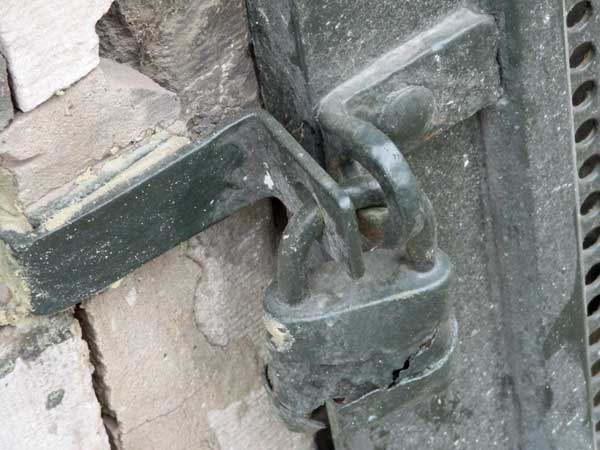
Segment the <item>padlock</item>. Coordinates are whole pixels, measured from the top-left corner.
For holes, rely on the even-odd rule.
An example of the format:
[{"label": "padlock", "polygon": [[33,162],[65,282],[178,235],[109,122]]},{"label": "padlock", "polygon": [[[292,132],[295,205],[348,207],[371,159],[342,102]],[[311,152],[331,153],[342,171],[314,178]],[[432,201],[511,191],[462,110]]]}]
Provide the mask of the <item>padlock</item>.
[{"label": "padlock", "polygon": [[[451,311],[448,295],[453,270],[448,256],[437,247],[435,218],[430,202],[420,189],[404,158],[392,144],[375,154],[362,155],[360,163],[374,174],[368,189],[356,186],[365,179],[365,174],[346,181],[344,185],[356,208],[364,208],[373,202],[373,181],[388,207],[392,204],[405,224],[402,237],[397,233],[379,246],[362,254],[366,273],[358,279],[352,279],[340,264],[329,259],[307,270],[309,255],[324,226],[323,215],[315,203],[308,202],[291,218],[280,245],[277,277],[267,291],[264,304],[268,334],[265,382],[280,413],[292,430],[317,429],[323,424],[313,419],[312,414],[325,404],[367,412],[369,421],[392,409],[399,408],[425,392],[430,393],[440,389],[450,378],[448,366],[456,344],[456,324]],[[385,178],[388,171],[394,171],[395,179]],[[397,192],[408,193],[404,198],[398,198]]]}]

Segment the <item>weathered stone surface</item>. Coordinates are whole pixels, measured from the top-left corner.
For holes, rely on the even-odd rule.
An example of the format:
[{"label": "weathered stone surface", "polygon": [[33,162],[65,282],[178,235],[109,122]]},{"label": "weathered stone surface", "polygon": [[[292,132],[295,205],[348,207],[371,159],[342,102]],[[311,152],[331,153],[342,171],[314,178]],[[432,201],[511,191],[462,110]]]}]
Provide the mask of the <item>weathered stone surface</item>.
[{"label": "weathered stone surface", "polygon": [[0,131],[6,127],[12,119],[14,115],[13,107],[8,79],[8,73],[5,59],[0,54]]},{"label": "weathered stone surface", "polygon": [[312,449],[312,440],[309,436],[290,434],[272,411],[261,384],[262,369],[259,354],[264,333],[262,322],[262,294],[274,270],[274,254],[270,208],[266,203],[255,209],[243,211],[148,264],[123,280],[120,284],[86,303],[83,316],[87,335],[94,350],[104,406],[112,417],[113,441],[119,450],[171,449],[253,450]]},{"label": "weathered stone surface", "polygon": [[30,113],[17,115],[10,127],[0,134],[0,156],[4,167],[14,174],[18,188],[18,199],[27,211],[36,208],[36,202],[100,162],[119,153],[122,148],[152,133],[157,125],[168,126],[179,117],[180,106],[176,95],[162,88],[151,80],[127,66],[104,60],[98,68],[59,97],[55,97]]},{"label": "weathered stone surface", "polygon": [[99,63],[98,48],[98,39],[94,27],[99,18],[108,10],[112,0],[60,0],[49,2],[45,0],[3,0],[0,4],[0,46],[8,62],[16,105],[22,111],[30,111],[60,90],[69,86],[90,72]]},{"label": "weathered stone surface", "polygon": [[248,50],[248,35],[244,2],[240,0],[203,0],[199,1],[177,0],[166,2],[158,2],[150,0],[116,0],[109,12],[99,23],[97,27],[101,42],[101,54],[137,68],[163,86],[178,93],[182,101],[188,125],[196,134],[203,134],[229,114],[257,104],[257,86],[252,62]]},{"label": "weathered stone surface", "polygon": [[[313,447],[311,436],[291,434],[275,415],[263,390],[260,351],[263,341],[262,294],[274,271],[274,249],[270,204],[264,203],[216,226],[148,264],[87,303],[78,313],[96,370],[94,382],[113,450],[181,450],[188,449],[307,450]],[[10,205],[11,228],[23,226],[23,212],[31,216],[50,202],[66,196],[108,164],[114,164],[160,133],[185,134],[178,121],[181,112],[177,97],[130,68],[106,60],[83,80],[28,114],[17,114],[13,124],[0,135],[0,156],[5,173],[0,181],[11,189],[0,204]],[[243,1],[161,2],[130,0],[120,2],[103,21],[104,44],[114,42],[114,48],[106,53],[141,70],[182,97],[185,108],[182,116],[197,133],[204,133],[226,116],[257,102],[257,88],[249,55]],[[80,427],[84,435],[65,446],[50,439],[46,447],[35,442],[28,448],[107,450],[106,436],[88,430],[99,423],[98,403],[82,403],[81,408],[95,407],[94,421],[70,404],[69,390],[62,386],[54,386],[42,395],[32,390],[31,396],[45,411],[56,412],[64,405],[71,405],[78,418],[57,418],[56,427],[88,418],[87,427]],[[48,362],[48,369],[62,375],[62,366],[74,372],[64,351]],[[48,344],[42,356],[62,351],[65,342],[46,333]],[[0,303],[12,302],[12,292],[0,284]],[[17,399],[25,387],[15,384],[7,395]],[[90,368],[79,384],[90,391]],[[41,416],[39,427],[54,428],[52,420]],[[28,348],[25,340],[14,343],[15,353]],[[35,422],[19,416],[19,420],[35,431]],[[78,357],[86,361],[86,347],[77,348]],[[10,450],[23,450],[8,440]],[[118,25],[104,26],[117,16]],[[105,447],[98,446],[93,437],[97,435]],[[0,346],[0,362],[6,358]]]},{"label": "weathered stone surface", "polygon": [[109,450],[109,444],[100,413],[100,408],[92,387],[88,350],[81,338],[81,332],[77,322],[68,314],[51,318],[31,319],[22,323],[17,328],[5,327],[0,330],[0,448],[8,450]]}]

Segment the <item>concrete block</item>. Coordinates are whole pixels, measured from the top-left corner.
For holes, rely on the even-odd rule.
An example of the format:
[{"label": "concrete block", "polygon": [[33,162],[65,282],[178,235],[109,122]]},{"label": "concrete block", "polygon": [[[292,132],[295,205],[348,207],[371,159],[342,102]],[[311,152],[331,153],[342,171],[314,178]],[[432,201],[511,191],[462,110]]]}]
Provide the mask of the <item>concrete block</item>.
[{"label": "concrete block", "polygon": [[64,314],[52,318],[32,319],[23,322],[17,327],[0,327],[0,417],[0,448],[10,450],[110,450],[109,444],[101,416],[99,405],[92,386],[92,369],[89,363],[87,346],[82,340],[79,325],[70,315]]},{"label": "concrete block", "polygon": [[0,54],[0,131],[4,129],[7,126],[14,116],[13,105],[11,97],[11,93],[9,85],[7,68],[5,59]]},{"label": "concrete block", "polygon": [[205,134],[227,115],[257,104],[258,91],[253,64],[248,50],[249,40],[244,2],[240,0],[204,0],[200,1],[176,0],[161,2],[146,0],[116,0],[109,12],[99,23],[97,27],[101,42],[101,53],[105,56],[131,65],[164,86],[178,93],[182,101],[184,115],[188,122],[189,128],[197,134]]},{"label": "concrete block", "polygon": [[58,91],[69,86],[87,74],[99,64],[98,39],[95,30],[95,24],[110,6],[113,0],[57,0],[49,2],[45,0],[3,0],[0,4],[0,47],[8,62],[16,105],[22,111],[29,111],[51,97]]},{"label": "concrete block", "polygon": [[42,199],[95,165],[117,154],[125,147],[151,134],[157,126],[169,126],[179,117],[180,105],[176,95],[162,88],[151,80],[127,66],[103,59],[99,67],[60,96],[55,97],[30,113],[17,114],[11,126],[0,134],[0,157],[5,168],[13,173],[18,190],[18,200],[27,212],[43,205],[47,201]]},{"label": "concrete block", "polygon": [[193,448],[216,450],[307,450],[312,448],[312,437],[290,433],[272,410],[262,386],[261,348],[264,336],[262,321],[262,295],[274,271],[274,248],[270,204],[264,203],[259,207],[241,212],[148,264],[123,280],[119,285],[92,299],[84,305],[84,324],[98,362],[97,368],[104,387],[101,396],[105,410],[110,411],[113,437],[117,450],[181,450]]}]

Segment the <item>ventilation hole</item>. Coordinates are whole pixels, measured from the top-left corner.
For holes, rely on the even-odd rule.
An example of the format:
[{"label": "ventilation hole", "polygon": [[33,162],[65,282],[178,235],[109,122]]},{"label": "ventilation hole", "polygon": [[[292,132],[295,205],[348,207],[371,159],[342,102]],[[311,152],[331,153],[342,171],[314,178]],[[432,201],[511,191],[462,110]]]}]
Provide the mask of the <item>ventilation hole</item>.
[{"label": "ventilation hole", "polygon": [[594,170],[600,163],[600,154],[596,154],[587,159],[579,169],[579,177],[582,179],[590,175]]},{"label": "ventilation hole", "polygon": [[583,249],[587,249],[591,247],[597,243],[600,237],[600,227],[598,227],[593,229],[585,236],[583,244]]},{"label": "ventilation hole", "polygon": [[578,25],[583,25],[588,20],[591,15],[592,11],[592,6],[590,1],[581,1],[574,6],[570,11],[567,16],[567,26],[570,28],[574,27]]},{"label": "ventilation hole", "polygon": [[600,296],[598,296],[588,303],[588,304],[587,310],[588,316],[592,316],[593,314],[597,312],[600,306]]},{"label": "ventilation hole", "polygon": [[[567,28],[580,30],[590,21],[594,13],[592,2],[588,0],[574,0],[575,4],[569,11],[566,17]],[[585,42],[575,46],[575,42],[570,42],[571,48],[575,47],[569,59],[569,63],[572,70],[581,71],[587,69],[595,57],[596,48],[591,42]],[[572,97],[573,109],[580,113],[594,102],[598,87],[596,80],[587,80],[578,86],[574,91]],[[598,122],[594,119],[588,119],[579,126],[574,134],[578,149],[584,148],[592,144],[596,145],[596,136],[598,129]],[[588,177],[596,170],[600,163],[600,155],[594,155],[585,160],[578,153],[579,177],[584,178]],[[582,215],[597,214],[600,210],[600,190],[587,196],[581,206],[580,211]],[[600,260],[586,265],[584,269],[586,272],[585,281],[587,285],[598,282],[600,278]],[[593,229],[584,237],[582,245],[584,250],[600,243],[600,226]],[[588,317],[600,312],[600,295],[593,298],[586,294],[587,309]],[[596,359],[589,368],[592,377],[600,377],[600,359]],[[588,340],[590,345],[597,345],[600,340],[600,329],[592,330]],[[600,391],[593,396],[593,403],[595,407],[600,406]],[[600,432],[600,421],[596,421],[594,425],[595,433]]]},{"label": "ventilation hole", "polygon": [[599,360],[595,362],[592,367],[592,376],[597,376],[600,372],[600,360]]},{"label": "ventilation hole", "polygon": [[573,106],[578,107],[582,107],[590,103],[592,99],[596,92],[596,83],[592,80],[588,80],[579,86],[574,93],[572,98],[572,102]]},{"label": "ventilation hole", "polygon": [[590,62],[593,57],[594,53],[594,46],[589,42],[585,42],[577,47],[572,53],[570,59],[570,66],[572,69],[585,67]]},{"label": "ventilation hole", "polygon": [[598,207],[598,203],[600,203],[600,192],[596,191],[589,195],[584,201],[580,209],[580,213],[583,215],[587,215]]},{"label": "ventilation hole", "polygon": [[585,280],[586,285],[590,285],[591,284],[597,279],[600,274],[600,263],[596,264],[590,268],[586,275]]},{"label": "ventilation hole", "polygon": [[580,125],[575,134],[575,142],[579,144],[583,143],[584,141],[588,141],[594,138],[596,134],[597,128],[597,123],[596,119],[588,119]]},{"label": "ventilation hole", "polygon": [[589,336],[589,345],[593,345],[600,341],[600,328],[596,330]]}]

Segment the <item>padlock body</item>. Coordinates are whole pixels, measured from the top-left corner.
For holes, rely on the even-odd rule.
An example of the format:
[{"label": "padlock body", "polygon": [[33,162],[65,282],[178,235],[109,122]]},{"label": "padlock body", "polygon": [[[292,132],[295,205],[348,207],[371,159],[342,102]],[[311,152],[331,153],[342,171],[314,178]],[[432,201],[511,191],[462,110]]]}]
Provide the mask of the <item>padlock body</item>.
[{"label": "padlock body", "polygon": [[292,425],[300,423],[295,418],[307,418],[314,409],[333,399],[340,403],[352,402],[369,393],[389,386],[426,368],[445,356],[452,345],[435,341],[449,340],[448,324],[452,321],[448,295],[452,270],[448,257],[441,251],[436,252],[435,265],[429,272],[421,273],[399,263],[393,251],[380,250],[365,254],[367,273],[358,281],[350,279],[338,264],[328,263],[321,266],[318,272],[309,275],[307,298],[298,305],[292,305],[279,296],[276,284],[271,285],[265,298],[265,321],[271,338],[268,344],[268,382],[276,404]]}]

